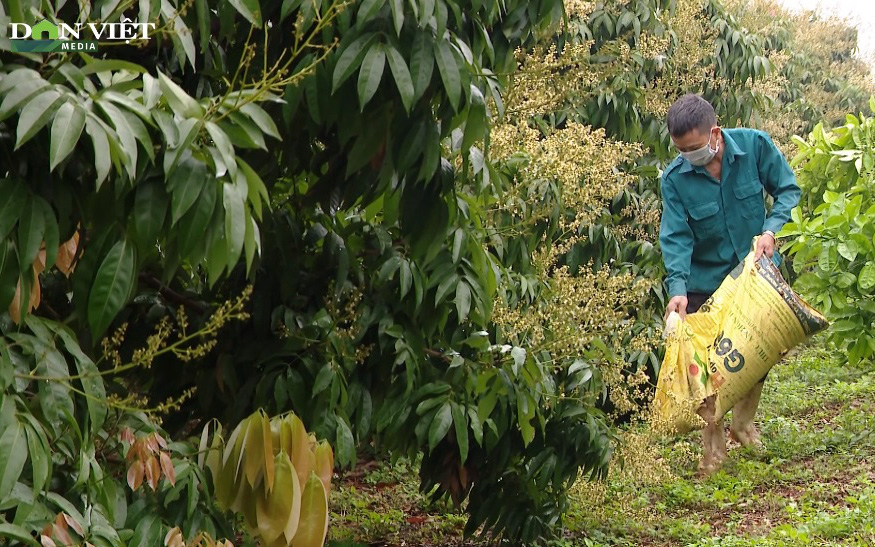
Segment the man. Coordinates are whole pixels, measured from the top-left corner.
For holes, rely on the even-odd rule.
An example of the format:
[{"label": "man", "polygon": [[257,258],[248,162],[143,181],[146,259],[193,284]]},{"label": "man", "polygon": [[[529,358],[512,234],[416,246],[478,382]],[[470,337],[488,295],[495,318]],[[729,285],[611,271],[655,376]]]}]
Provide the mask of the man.
[{"label": "man", "polygon": [[[675,310],[682,317],[698,310],[734,267],[748,254],[753,237],[760,235],[755,251],[756,260],[765,255],[778,264],[779,256],[775,254],[775,235],[789,219],[790,213],[799,200],[800,192],[792,169],[766,133],[750,129],[723,129],[718,126],[713,106],[700,96],[689,94],[677,100],[667,112],[667,123],[670,136],[680,155],[667,166],[662,175],[663,212],[660,230],[660,243],[667,272],[666,282],[670,298],[665,315]],[[719,467],[727,454],[722,420],[714,420],[714,399],[705,401],[699,413],[708,424],[703,432],[704,454],[699,471],[706,474]],[[743,445],[759,444],[759,435],[753,423],[763,385],[762,380],[734,408],[730,435]],[[766,216],[763,189],[775,199],[771,213]]]}]

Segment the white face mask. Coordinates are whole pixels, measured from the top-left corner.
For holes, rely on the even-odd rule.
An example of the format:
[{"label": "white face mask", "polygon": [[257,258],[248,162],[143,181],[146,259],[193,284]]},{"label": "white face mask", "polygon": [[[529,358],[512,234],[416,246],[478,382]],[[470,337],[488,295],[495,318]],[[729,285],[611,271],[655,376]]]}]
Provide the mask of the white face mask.
[{"label": "white face mask", "polygon": [[681,156],[695,166],[705,166],[712,160],[719,150],[719,139],[715,144],[715,148],[712,149],[710,143],[710,136],[709,141],[702,148],[687,152],[680,152]]}]

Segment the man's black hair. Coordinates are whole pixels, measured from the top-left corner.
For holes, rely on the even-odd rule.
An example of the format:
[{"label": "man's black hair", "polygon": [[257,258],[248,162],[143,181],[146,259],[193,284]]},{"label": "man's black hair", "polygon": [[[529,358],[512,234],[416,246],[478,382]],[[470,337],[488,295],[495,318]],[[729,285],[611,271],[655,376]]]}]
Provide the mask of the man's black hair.
[{"label": "man's black hair", "polygon": [[667,124],[670,135],[674,137],[680,137],[697,128],[701,133],[708,133],[716,124],[716,116],[713,106],[706,100],[697,94],[686,94],[676,101],[669,109],[667,115]]}]

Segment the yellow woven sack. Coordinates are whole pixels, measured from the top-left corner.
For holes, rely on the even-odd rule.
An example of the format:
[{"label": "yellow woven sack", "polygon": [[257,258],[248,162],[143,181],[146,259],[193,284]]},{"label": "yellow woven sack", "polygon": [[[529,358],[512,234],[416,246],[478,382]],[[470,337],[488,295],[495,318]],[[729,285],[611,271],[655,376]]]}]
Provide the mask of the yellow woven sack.
[{"label": "yellow woven sack", "polygon": [[656,415],[655,423],[666,425],[680,433],[704,426],[704,421],[695,413],[705,398],[716,393],[716,419],[721,418],[757,383],[762,379],[783,354],[810,336],[828,327],[827,320],[798,296],[790,287],[769,258],[763,257],[755,262],[753,250],[727,277],[696,314],[687,315],[684,322],[675,313],[666,322],[666,352],[659,374],[653,408]]}]

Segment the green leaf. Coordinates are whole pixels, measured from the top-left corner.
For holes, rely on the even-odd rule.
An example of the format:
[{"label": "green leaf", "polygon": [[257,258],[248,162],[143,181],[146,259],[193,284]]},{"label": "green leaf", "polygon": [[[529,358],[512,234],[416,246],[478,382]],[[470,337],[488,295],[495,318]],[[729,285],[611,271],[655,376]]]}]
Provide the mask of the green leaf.
[{"label": "green leaf", "polygon": [[206,53],[209,45],[211,34],[211,26],[210,21],[211,13],[207,4],[207,0],[195,0],[195,4],[199,36],[200,48],[202,53]]},{"label": "green leaf", "polygon": [[171,192],[171,226],[175,226],[179,220],[194,204],[204,185],[212,183],[212,176],[208,176],[208,171],[205,163],[187,154],[169,177],[168,186]]},{"label": "green leaf", "polygon": [[179,142],[170,151],[165,151],[164,162],[164,168],[165,174],[169,176],[176,167],[181,158],[190,153],[189,147],[201,131],[203,122],[201,120],[187,119],[179,123]]},{"label": "green leaf", "polygon": [[404,59],[398,51],[392,45],[386,46],[386,52],[391,70],[406,110],[409,113],[413,106],[414,94],[414,88],[410,73]]},{"label": "green leaf", "polygon": [[390,0],[390,4],[396,36],[400,37],[400,33],[403,27],[404,19],[404,0]]},{"label": "green leaf", "polygon": [[337,458],[339,465],[343,467],[351,466],[355,461],[355,449],[353,436],[349,426],[344,418],[338,417],[335,432],[336,436]]},{"label": "green leaf", "polygon": [[282,140],[279,131],[274,121],[262,107],[252,102],[240,106],[240,111],[247,116],[266,134],[278,140]]},{"label": "green leaf", "polygon": [[0,239],[0,309],[5,310],[9,307],[14,297],[16,286],[20,273],[15,247],[12,241],[5,239]]},{"label": "green leaf", "polygon": [[17,180],[0,179],[0,194],[3,198],[0,202],[0,240],[4,240],[9,234],[18,221],[24,207],[27,202],[28,195],[26,185]]},{"label": "green leaf", "polygon": [[195,99],[190,96],[178,85],[163,73],[159,71],[158,73],[159,85],[165,98],[172,110],[182,117],[194,118],[198,118],[202,119],[205,113],[203,108]]},{"label": "green leaf", "polygon": [[16,150],[30,139],[46,125],[59,105],[61,94],[54,90],[50,89],[36,96],[27,103],[21,112],[17,128]]},{"label": "green leaf", "polygon": [[149,248],[153,247],[163,227],[167,212],[169,200],[164,188],[156,182],[148,182],[137,185],[135,195],[133,215],[135,231],[143,248]]},{"label": "green leaf", "polygon": [[89,58],[87,64],[81,69],[83,74],[88,75],[103,72],[110,72],[127,71],[139,74],[144,74],[148,71],[142,66],[132,62],[115,59],[97,59]]},{"label": "green leaf", "polygon": [[6,498],[10,493],[20,477],[27,458],[27,452],[25,432],[21,424],[17,420],[5,428],[0,438],[0,499]]},{"label": "green leaf", "polygon": [[435,59],[433,49],[429,46],[428,39],[425,33],[421,32],[416,35],[413,42],[410,66],[414,88],[414,102],[422,97],[431,80]]},{"label": "green leaf", "polygon": [[472,84],[470,87],[471,95],[471,101],[464,132],[462,144],[462,148],[463,152],[467,152],[477,141],[485,139],[488,126],[487,113],[484,98],[480,90]]},{"label": "green leaf", "polygon": [[447,400],[435,414],[429,428],[428,438],[429,450],[432,451],[447,434],[452,423],[452,414],[450,402]]},{"label": "green leaf", "polygon": [[212,122],[206,122],[205,126],[208,132],[222,156],[229,173],[233,178],[236,174],[237,170],[236,158],[233,146],[230,141],[227,135],[219,126]]},{"label": "green leaf", "polygon": [[363,24],[372,18],[375,13],[379,11],[383,4],[383,0],[363,0],[357,14],[357,24]]},{"label": "green leaf", "polygon": [[402,260],[400,264],[400,298],[403,299],[409,291],[412,285],[412,274],[410,264],[407,260]]},{"label": "green leaf", "polygon": [[45,229],[44,234],[45,262],[44,267],[47,270],[53,267],[56,261],[58,253],[58,247],[60,246],[58,222],[54,210],[49,203],[44,200],[39,200],[37,204],[43,216]]},{"label": "green leaf", "polygon": [[36,369],[38,375],[47,377],[52,379],[38,382],[38,393],[40,406],[46,419],[56,433],[62,429],[61,424],[66,423],[74,417],[74,407],[68,378],[70,374],[68,365],[62,354],[53,347],[46,346],[41,352]]},{"label": "green leaf", "polygon": [[471,296],[472,294],[470,286],[464,281],[460,281],[456,289],[455,300],[459,321],[462,322],[466,320],[471,307]]},{"label": "green leaf", "polygon": [[376,44],[369,49],[362,62],[358,80],[358,93],[361,111],[363,111],[365,107],[377,90],[381,81],[386,61],[386,54],[383,44]]},{"label": "green leaf", "polygon": [[834,271],[837,265],[837,253],[836,246],[831,242],[826,244],[825,244],[821,250],[818,260],[819,269],[826,273],[830,273]]},{"label": "green leaf", "polygon": [[32,264],[36,258],[44,239],[45,233],[45,219],[43,205],[48,206],[40,196],[30,196],[21,213],[18,230],[18,243],[19,265],[22,271],[26,271]]},{"label": "green leaf", "polygon": [[371,32],[358,37],[343,50],[338,60],[333,73],[332,93],[335,93],[339,86],[345,82],[360,65],[371,43],[377,38],[377,34]]},{"label": "green leaf", "polygon": [[315,473],[311,472],[303,490],[301,498],[300,521],[292,542],[293,546],[319,546],[324,544],[329,520],[328,497],[325,486],[322,481]]},{"label": "green leaf", "polygon": [[72,152],[80,137],[85,124],[85,113],[83,109],[71,102],[66,102],[60,108],[54,118],[51,131],[50,162],[50,172]]},{"label": "green leaf", "polygon": [[229,0],[232,6],[253,25],[259,28],[262,26],[262,22],[261,9],[258,0]]},{"label": "green leaf", "polygon": [[236,187],[232,184],[228,183],[224,183],[223,188],[223,204],[225,211],[225,237],[228,250],[228,258],[227,267],[230,272],[238,261],[242,253],[246,229],[246,222],[244,198],[239,193]]},{"label": "green leaf", "polygon": [[460,464],[464,464],[467,459],[469,448],[468,428],[464,409],[457,403],[453,400],[452,404],[452,414],[456,439],[459,450],[461,460]]},{"label": "green leaf", "polygon": [[262,219],[262,204],[270,206],[270,198],[265,185],[261,178],[250,165],[238,157],[237,162],[240,173],[245,176],[247,188],[247,198],[256,218]]},{"label": "green leaf", "polygon": [[106,398],[106,393],[102,377],[96,365],[82,350],[74,335],[66,327],[61,326],[56,331],[66,350],[74,359],[83,389],[87,395],[86,400],[90,421],[91,431],[99,431],[104,423],[107,413],[107,408],[104,402]]},{"label": "green leaf", "polygon": [[98,339],[104,333],[116,316],[124,307],[133,288],[135,272],[135,255],[134,246],[126,239],[122,239],[115,244],[104,259],[97,272],[89,297],[87,315],[94,339]]},{"label": "green leaf", "polygon": [[257,222],[250,215],[246,210],[246,230],[244,240],[244,249],[246,264],[246,269],[247,275],[249,275],[256,253],[260,254],[261,250],[260,233]]},{"label": "green leaf", "polygon": [[869,261],[862,268],[858,276],[858,282],[859,288],[863,291],[868,291],[874,287],[875,287],[875,262]]},{"label": "green leaf", "polygon": [[451,104],[454,110],[458,111],[461,94],[461,80],[459,67],[451,46],[446,40],[439,40],[435,45],[434,51],[440,75]]},{"label": "green leaf", "polygon": [[42,93],[43,88],[49,86],[49,83],[41,79],[29,79],[11,89],[5,96],[0,104],[0,121],[5,120],[17,111],[20,106],[31,99],[36,93]]},{"label": "green leaf", "polygon": [[[201,188],[194,205],[178,222],[179,253],[181,257],[186,257],[195,262],[201,260],[206,249],[206,246],[198,247],[204,243],[204,235],[209,226],[215,210],[215,206],[218,201],[218,184],[210,175]],[[195,251],[199,251],[199,255],[194,255]]]},{"label": "green leaf", "polygon": [[49,462],[51,455],[46,439],[29,423],[25,423],[24,428],[26,432],[27,440],[28,452],[31,463],[32,473],[32,485],[35,491],[42,491],[45,487],[47,482],[49,470]]},{"label": "green leaf", "polygon": [[857,244],[854,240],[850,240],[843,242],[839,242],[837,246],[837,253],[850,262],[854,261],[859,251]]},{"label": "green leaf", "polygon": [[99,190],[102,184],[106,179],[110,171],[112,159],[110,149],[107,133],[99,123],[90,117],[86,117],[85,128],[92,140],[94,150],[96,177],[96,190]]},{"label": "green leaf", "polygon": [[6,522],[2,522],[0,525],[0,537],[12,539],[35,547],[39,547],[40,545],[27,530],[17,525]]}]

